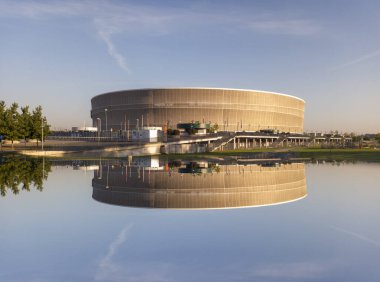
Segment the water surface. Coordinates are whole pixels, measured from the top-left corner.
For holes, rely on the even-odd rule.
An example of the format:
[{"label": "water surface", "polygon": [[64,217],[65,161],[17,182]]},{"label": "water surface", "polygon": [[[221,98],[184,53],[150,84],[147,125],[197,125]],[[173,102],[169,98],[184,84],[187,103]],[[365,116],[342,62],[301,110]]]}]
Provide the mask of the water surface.
[{"label": "water surface", "polygon": [[243,161],[230,163],[220,160],[166,162],[154,159],[144,159],[116,161],[81,161],[13,160],[9,162],[3,159],[0,166],[0,182],[2,195],[0,199],[1,218],[0,241],[0,281],[308,281],[380,281],[380,205],[379,174],[380,164],[353,163],[287,163]]}]

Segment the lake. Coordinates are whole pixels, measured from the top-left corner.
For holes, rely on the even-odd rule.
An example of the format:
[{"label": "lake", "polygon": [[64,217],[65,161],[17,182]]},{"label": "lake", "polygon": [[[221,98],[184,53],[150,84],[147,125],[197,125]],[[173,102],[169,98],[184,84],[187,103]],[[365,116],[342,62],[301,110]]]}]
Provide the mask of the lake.
[{"label": "lake", "polygon": [[18,157],[1,157],[0,162],[0,217],[0,281],[380,281],[380,163],[325,162],[266,160],[260,161],[234,157],[197,160],[167,160],[154,157],[117,160],[63,160],[29,159]]}]

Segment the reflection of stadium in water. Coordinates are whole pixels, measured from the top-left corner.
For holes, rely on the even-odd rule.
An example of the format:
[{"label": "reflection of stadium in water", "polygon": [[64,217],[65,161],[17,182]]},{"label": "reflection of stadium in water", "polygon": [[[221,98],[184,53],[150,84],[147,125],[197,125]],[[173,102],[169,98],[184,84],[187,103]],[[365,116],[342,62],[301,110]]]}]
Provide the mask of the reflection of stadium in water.
[{"label": "reflection of stadium in water", "polygon": [[174,209],[214,209],[248,207],[271,205],[289,202],[301,199],[307,195],[304,163],[278,164],[247,164],[221,165],[205,162],[176,162],[160,166],[158,164],[151,167],[144,167],[136,165],[127,166],[121,165],[100,165],[100,169],[94,172],[94,177],[92,182],[94,199],[100,202],[116,205],[135,207]]}]

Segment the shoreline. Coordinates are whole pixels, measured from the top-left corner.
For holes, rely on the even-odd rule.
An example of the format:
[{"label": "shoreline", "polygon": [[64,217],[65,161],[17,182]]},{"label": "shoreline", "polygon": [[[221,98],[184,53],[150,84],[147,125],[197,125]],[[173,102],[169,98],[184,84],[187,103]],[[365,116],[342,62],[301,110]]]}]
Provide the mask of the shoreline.
[{"label": "shoreline", "polygon": [[137,148],[133,146],[129,148],[125,147],[117,147],[93,148],[93,150],[72,150],[68,151],[62,150],[57,151],[47,150],[43,151],[39,150],[22,150],[19,148],[9,149],[0,151],[0,155],[12,154],[23,155],[29,157],[37,157],[60,158],[66,159],[75,158],[83,158],[87,159],[96,158],[126,158],[130,156],[139,157],[158,155],[170,159],[176,159],[180,158],[185,159],[193,158],[196,159],[203,158],[242,157],[247,158],[274,159],[279,158],[284,160],[289,159],[333,160],[341,161],[346,160],[374,162],[380,162],[380,149],[353,149],[349,148],[343,149],[306,148],[302,147],[288,148],[282,148],[280,149],[274,148],[239,150],[235,150],[211,152],[199,153],[169,154],[161,154],[145,152],[147,154],[133,154]]}]

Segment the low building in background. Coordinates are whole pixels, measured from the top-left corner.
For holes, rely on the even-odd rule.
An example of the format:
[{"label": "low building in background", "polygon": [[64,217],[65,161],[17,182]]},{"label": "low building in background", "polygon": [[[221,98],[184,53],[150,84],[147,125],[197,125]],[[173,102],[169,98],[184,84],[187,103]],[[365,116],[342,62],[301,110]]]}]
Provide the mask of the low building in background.
[{"label": "low building in background", "polygon": [[98,128],[96,127],[72,127],[72,132],[98,132]]},{"label": "low building in background", "polygon": [[162,127],[144,127],[136,130],[132,130],[132,141],[145,141],[154,142],[158,140],[158,138],[162,137],[163,133],[162,131]]}]

